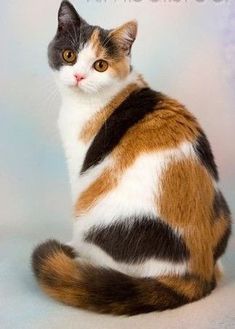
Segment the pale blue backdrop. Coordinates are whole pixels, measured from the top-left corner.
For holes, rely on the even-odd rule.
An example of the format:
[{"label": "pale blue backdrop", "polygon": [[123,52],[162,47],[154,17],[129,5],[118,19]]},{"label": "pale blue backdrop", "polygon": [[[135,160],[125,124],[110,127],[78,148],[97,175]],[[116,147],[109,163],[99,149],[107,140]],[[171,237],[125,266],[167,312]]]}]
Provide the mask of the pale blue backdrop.
[{"label": "pale blue backdrop", "polygon": [[[56,30],[56,16],[60,1],[1,0],[0,19],[0,38],[1,42],[0,55],[1,70],[0,79],[0,166],[1,170],[0,185],[0,327],[4,329],[24,329],[26,323],[32,323],[31,328],[37,328],[36,323],[42,314],[48,317],[55,311],[53,302],[42,298],[32,278],[29,264],[31,249],[40,241],[52,236],[66,242],[71,237],[71,206],[67,172],[56,125],[56,121],[60,100],[47,64],[46,47]],[[210,139],[220,171],[221,185],[233,212],[235,211],[235,29],[235,0],[207,0],[161,1],[141,0],[137,1],[111,0],[102,1],[74,0],[73,2],[88,22],[108,28],[118,25],[129,19],[136,18],[139,22],[139,34],[133,50],[133,61],[136,68],[141,72],[153,87],[181,100],[200,120]],[[229,252],[225,258],[228,280],[235,276],[235,243],[231,240]]]}]

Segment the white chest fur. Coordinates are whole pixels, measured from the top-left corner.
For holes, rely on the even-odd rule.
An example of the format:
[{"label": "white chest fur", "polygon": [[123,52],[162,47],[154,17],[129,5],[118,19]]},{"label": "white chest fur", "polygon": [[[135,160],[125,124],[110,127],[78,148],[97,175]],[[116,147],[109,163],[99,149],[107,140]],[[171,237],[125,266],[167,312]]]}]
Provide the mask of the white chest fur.
[{"label": "white chest fur", "polygon": [[62,103],[58,121],[58,124],[63,144],[68,165],[70,181],[71,185],[73,201],[75,201],[77,197],[77,186],[79,178],[79,174],[87,151],[89,147],[89,144],[85,144],[79,137],[81,131],[87,121],[91,118],[93,114],[100,110],[103,107],[106,100],[104,100],[80,96],[71,94],[70,97],[64,97]]},{"label": "white chest fur", "polygon": [[73,201],[74,203],[78,196],[78,191],[82,189],[81,183],[79,187],[79,175],[85,156],[90,144],[86,144],[79,139],[80,133],[87,121],[92,118],[92,116],[106,106],[110,102],[113,97],[130,83],[136,82],[138,75],[133,71],[126,80],[118,81],[114,85],[109,88],[106,88],[105,92],[101,92],[92,94],[87,94],[59,85],[62,97],[62,104],[59,115],[58,124],[63,144],[68,165]]}]

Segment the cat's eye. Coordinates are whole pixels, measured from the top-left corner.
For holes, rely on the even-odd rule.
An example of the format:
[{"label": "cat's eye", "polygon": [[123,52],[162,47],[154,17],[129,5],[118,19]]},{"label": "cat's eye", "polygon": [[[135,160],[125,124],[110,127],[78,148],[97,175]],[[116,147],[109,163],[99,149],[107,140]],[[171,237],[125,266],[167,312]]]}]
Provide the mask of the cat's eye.
[{"label": "cat's eye", "polygon": [[108,66],[108,62],[104,60],[97,60],[94,64],[94,66],[95,70],[99,72],[103,72],[107,70],[109,65]]},{"label": "cat's eye", "polygon": [[66,50],[64,50],[62,54],[64,61],[68,63],[69,64],[74,64],[77,58],[77,54],[73,51],[68,49]]}]

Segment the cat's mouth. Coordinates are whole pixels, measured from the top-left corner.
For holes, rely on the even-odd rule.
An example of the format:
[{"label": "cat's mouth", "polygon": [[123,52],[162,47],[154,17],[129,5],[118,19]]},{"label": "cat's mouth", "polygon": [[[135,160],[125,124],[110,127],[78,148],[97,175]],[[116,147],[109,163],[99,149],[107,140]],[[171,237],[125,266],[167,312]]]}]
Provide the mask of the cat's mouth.
[{"label": "cat's mouth", "polygon": [[78,80],[75,78],[73,83],[73,87],[82,90],[87,89],[85,88],[86,82],[84,81],[85,79],[86,78],[79,80]]},{"label": "cat's mouth", "polygon": [[77,82],[77,81],[74,83],[73,88],[84,93],[91,94],[97,92],[96,88],[95,88],[85,81],[84,80]]}]

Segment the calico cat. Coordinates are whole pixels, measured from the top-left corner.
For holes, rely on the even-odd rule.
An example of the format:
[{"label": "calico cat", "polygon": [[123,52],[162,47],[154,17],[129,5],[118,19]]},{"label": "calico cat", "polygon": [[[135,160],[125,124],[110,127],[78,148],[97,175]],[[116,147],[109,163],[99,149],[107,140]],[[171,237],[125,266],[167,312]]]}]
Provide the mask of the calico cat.
[{"label": "calico cat", "polygon": [[58,30],[48,49],[49,63],[54,72],[62,97],[62,104],[58,121],[68,164],[74,208],[74,234],[71,242],[65,245],[53,240],[47,241],[36,248],[32,256],[33,271],[40,285],[46,293],[64,303],[97,312],[129,315],[175,308],[197,300],[209,294],[215,287],[220,275],[219,260],[225,250],[231,229],[230,210],[218,186],[218,172],[208,140],[198,122],[183,105],[161,93],[151,89],[143,79],[131,66],[131,49],[137,33],[137,22],[131,21],[117,28],[109,30],[90,25],[80,16],[68,1],[63,1],[58,12]]}]

